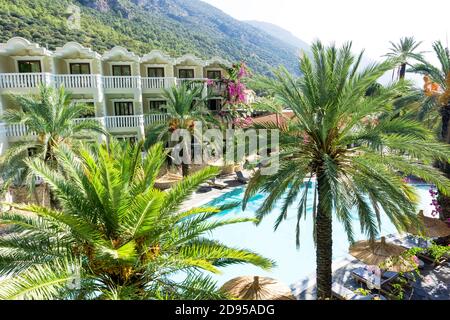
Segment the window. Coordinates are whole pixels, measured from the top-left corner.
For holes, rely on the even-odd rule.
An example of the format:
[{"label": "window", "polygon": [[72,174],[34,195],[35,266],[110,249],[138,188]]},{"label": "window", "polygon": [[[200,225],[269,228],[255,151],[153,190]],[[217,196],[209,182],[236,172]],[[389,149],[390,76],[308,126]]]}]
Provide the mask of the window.
[{"label": "window", "polygon": [[194,69],[179,69],[179,78],[184,79],[190,79],[194,78]]},{"label": "window", "polygon": [[131,66],[129,65],[114,65],[112,66],[113,76],[131,76]]},{"label": "window", "polygon": [[150,100],[149,103],[149,109],[152,111],[159,111],[164,112],[166,111],[164,107],[166,105],[166,101],[160,100]]},{"label": "window", "polygon": [[221,99],[211,99],[209,100],[208,101],[208,109],[211,111],[220,111],[221,109]]},{"label": "window", "polygon": [[118,116],[132,115],[134,114],[133,109],[133,102],[116,102],[114,103],[115,111],[115,115]]},{"label": "window", "polygon": [[18,65],[19,73],[40,73],[41,71],[41,63],[39,60],[33,61],[26,61],[22,60],[24,61],[18,61]]},{"label": "window", "polygon": [[95,106],[94,102],[86,102],[82,104],[89,106],[89,110],[84,111],[83,113],[78,116],[81,118],[94,118],[95,116]]},{"label": "window", "polygon": [[211,70],[207,71],[207,78],[210,79],[218,80],[221,79],[222,75],[221,77],[221,71],[219,70]]},{"label": "window", "polygon": [[148,73],[148,77],[159,78],[165,77],[165,73],[164,68],[154,68],[152,67],[147,69]]},{"label": "window", "polygon": [[71,63],[69,64],[70,70],[70,74],[90,74],[90,64],[88,63]]}]

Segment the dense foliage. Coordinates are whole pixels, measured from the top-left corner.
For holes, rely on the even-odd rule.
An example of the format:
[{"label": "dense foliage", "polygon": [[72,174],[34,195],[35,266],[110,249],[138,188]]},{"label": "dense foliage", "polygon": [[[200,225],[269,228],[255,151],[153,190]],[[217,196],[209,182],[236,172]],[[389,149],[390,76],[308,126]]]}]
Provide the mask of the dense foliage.
[{"label": "dense foliage", "polygon": [[[296,49],[256,28],[232,18],[215,8],[200,1],[169,0],[161,1],[146,0],[102,1],[35,0],[0,0],[0,42],[4,42],[15,36],[20,36],[52,49],[69,41],[76,41],[101,53],[117,45],[121,45],[138,54],[144,54],[153,49],[160,49],[174,55],[192,53],[206,59],[216,55],[232,61],[245,60],[255,72],[268,73],[271,67],[283,64],[292,72],[296,73]],[[75,31],[68,28],[66,21],[68,15],[63,14],[72,3],[81,7],[81,29]]]},{"label": "dense foliage", "polygon": [[11,226],[8,233],[0,238],[0,290],[0,299],[212,299],[225,297],[217,291],[215,284],[203,271],[218,273],[220,268],[233,264],[249,263],[269,270],[274,262],[248,250],[228,247],[220,242],[208,238],[208,233],[222,226],[254,220],[221,216],[221,208],[204,207],[182,210],[181,205],[204,181],[218,175],[219,169],[209,167],[183,179],[167,192],[154,189],[154,183],[166,156],[161,144],[154,145],[143,159],[140,144],[134,146],[124,145],[113,141],[109,144],[82,147],[76,155],[70,149],[63,146],[55,151],[60,170],[53,169],[40,159],[28,160],[28,166],[52,187],[61,205],[61,209],[56,210],[34,205],[25,206],[13,205],[17,210],[1,214],[0,223]]}]

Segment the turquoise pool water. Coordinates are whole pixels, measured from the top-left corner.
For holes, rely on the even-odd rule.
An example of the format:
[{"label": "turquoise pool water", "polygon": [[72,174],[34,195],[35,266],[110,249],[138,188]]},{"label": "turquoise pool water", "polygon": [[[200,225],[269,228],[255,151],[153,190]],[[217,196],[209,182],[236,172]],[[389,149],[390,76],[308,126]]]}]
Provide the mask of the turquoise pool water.
[{"label": "turquoise pool water", "polygon": [[[222,268],[223,274],[213,276],[220,285],[232,278],[243,275],[256,275],[273,277],[282,281],[287,284],[292,284],[310,275],[315,272],[315,250],[312,235],[312,220],[310,216],[301,221],[300,249],[296,250],[295,239],[296,215],[297,206],[294,204],[290,209],[289,216],[280,226],[277,231],[273,230],[274,222],[281,208],[275,207],[272,213],[265,218],[260,225],[256,226],[252,223],[237,224],[223,227],[213,232],[212,238],[219,240],[228,245],[238,247],[250,249],[276,261],[277,267],[268,272],[256,267],[248,265],[238,265]],[[333,260],[340,260],[348,251],[348,245],[347,237],[342,226],[338,221],[333,220]],[[227,218],[246,217],[253,217],[256,210],[265,198],[265,194],[258,194],[250,200],[245,212],[239,207],[228,210],[223,213]],[[431,211],[430,204],[429,185],[415,185],[421,200],[416,211],[423,209],[427,215]],[[238,188],[212,201],[209,205],[219,205],[232,202],[241,201],[243,197],[244,188]],[[381,235],[396,233],[396,229],[385,215],[382,216]],[[364,235],[360,233],[359,222],[355,218],[353,223],[356,240],[366,239]],[[308,211],[312,211],[312,197],[311,193]]]}]

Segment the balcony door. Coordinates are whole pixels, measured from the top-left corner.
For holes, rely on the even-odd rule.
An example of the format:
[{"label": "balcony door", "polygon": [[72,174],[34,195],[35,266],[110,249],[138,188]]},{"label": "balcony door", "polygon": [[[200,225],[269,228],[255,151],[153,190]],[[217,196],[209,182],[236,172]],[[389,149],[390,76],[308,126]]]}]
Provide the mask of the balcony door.
[{"label": "balcony door", "polygon": [[149,108],[151,112],[159,112],[166,113],[167,111],[167,109],[165,107],[165,106],[167,102],[163,100],[150,100],[149,103]]},{"label": "balcony door", "polygon": [[221,75],[221,71],[219,70],[211,70],[207,71],[207,78],[209,79],[216,80],[220,80],[222,76]]},{"label": "balcony door", "polygon": [[79,118],[94,118],[95,116],[95,106],[94,102],[84,102],[83,104],[89,107],[85,110],[81,115],[80,113]]},{"label": "balcony door", "polygon": [[18,67],[19,73],[38,73],[42,72],[41,65],[41,61],[37,60],[21,60],[19,61],[18,62]]},{"label": "balcony door", "polygon": [[193,79],[194,77],[194,69],[179,69],[179,78],[184,79]]},{"label": "balcony door", "polygon": [[113,76],[131,76],[131,66],[129,65],[113,65],[112,68],[112,72]]},{"label": "balcony door", "polygon": [[220,111],[222,107],[222,100],[220,99],[212,99],[208,100],[207,106],[210,111]]},{"label": "balcony door", "polygon": [[116,102],[114,103],[115,115],[118,116],[125,116],[134,115],[134,113],[133,102]]},{"label": "balcony door", "polygon": [[165,76],[165,72],[164,68],[160,67],[157,68],[153,67],[149,67],[147,70],[148,77],[155,78],[164,78]]},{"label": "balcony door", "polygon": [[70,70],[70,74],[75,74],[73,75],[80,74],[90,74],[90,64],[88,63],[70,63],[69,66]]}]

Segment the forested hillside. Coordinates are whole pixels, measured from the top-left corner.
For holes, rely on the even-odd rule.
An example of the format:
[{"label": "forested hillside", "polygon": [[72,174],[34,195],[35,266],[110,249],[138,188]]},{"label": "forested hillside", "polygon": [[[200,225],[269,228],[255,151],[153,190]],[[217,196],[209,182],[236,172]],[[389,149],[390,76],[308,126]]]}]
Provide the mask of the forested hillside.
[{"label": "forested hillside", "polygon": [[[14,36],[20,36],[53,49],[69,41],[76,41],[101,53],[117,45],[123,46],[139,54],[143,54],[153,49],[161,49],[172,55],[180,55],[186,53],[193,53],[203,58],[208,58],[215,55],[221,56],[232,61],[245,60],[254,71],[266,74],[274,67],[283,64],[293,72],[297,72],[297,55],[294,47],[248,24],[232,18],[216,8],[197,0],[98,0],[94,1],[82,0],[77,1],[61,0],[0,0],[0,43]],[[76,30],[68,28],[66,10],[71,3],[81,7],[81,28]]]}]

